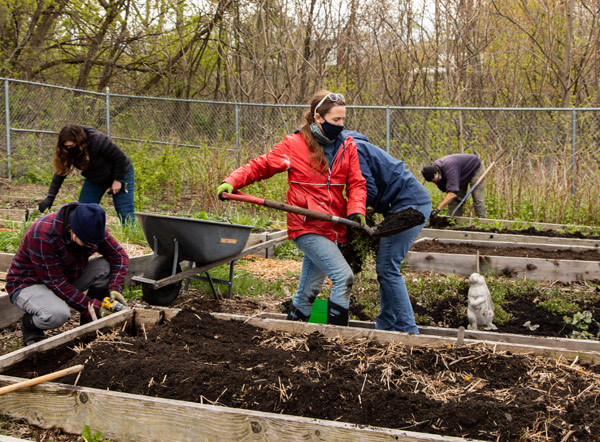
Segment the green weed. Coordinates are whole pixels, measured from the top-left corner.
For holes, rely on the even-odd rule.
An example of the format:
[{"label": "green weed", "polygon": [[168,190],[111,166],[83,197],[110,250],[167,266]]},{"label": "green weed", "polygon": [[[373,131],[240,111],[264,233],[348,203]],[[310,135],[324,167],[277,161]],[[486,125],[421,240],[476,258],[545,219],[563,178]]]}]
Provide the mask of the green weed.
[{"label": "green weed", "polygon": [[82,433],[82,439],[86,442],[113,442],[109,439],[104,439],[101,432],[94,432],[93,434],[91,429],[88,425],[84,425],[84,429]]}]

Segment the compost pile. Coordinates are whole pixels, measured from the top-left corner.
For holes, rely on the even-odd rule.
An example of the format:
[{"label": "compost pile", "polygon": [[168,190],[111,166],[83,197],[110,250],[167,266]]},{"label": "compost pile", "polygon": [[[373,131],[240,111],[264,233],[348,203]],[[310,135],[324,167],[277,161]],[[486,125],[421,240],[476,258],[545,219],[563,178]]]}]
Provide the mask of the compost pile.
[{"label": "compost pile", "polygon": [[[600,432],[599,412],[600,375],[580,366],[561,361],[498,352],[480,347],[447,347],[436,349],[408,347],[395,343],[379,344],[365,341],[328,339],[317,333],[298,335],[263,330],[242,322],[219,320],[204,312],[184,308],[173,320],[136,337],[104,335],[77,353],[69,350],[24,362],[10,371],[29,377],[80,363],[86,364],[77,385],[157,397],[399,429],[488,440],[532,440],[540,437],[546,440],[593,440]],[[75,375],[62,381],[72,384]]]},{"label": "compost pile", "polygon": [[414,243],[411,250],[417,252],[464,254],[475,255],[478,251],[480,255],[493,256],[530,257],[549,259],[579,260],[586,261],[600,261],[600,250],[586,250],[582,251],[573,249],[569,250],[565,249],[556,249],[552,250],[520,246],[502,247],[479,245],[474,245],[467,243],[444,243],[433,239],[431,240],[425,240]]}]

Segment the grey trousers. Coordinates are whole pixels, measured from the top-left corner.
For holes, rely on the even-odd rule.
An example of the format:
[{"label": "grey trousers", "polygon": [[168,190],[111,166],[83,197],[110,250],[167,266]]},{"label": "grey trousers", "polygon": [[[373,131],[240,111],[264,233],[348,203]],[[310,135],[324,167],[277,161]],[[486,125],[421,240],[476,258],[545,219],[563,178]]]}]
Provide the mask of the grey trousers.
[{"label": "grey trousers", "polygon": [[[485,196],[484,179],[479,184],[471,194],[474,203],[475,213],[478,218],[486,218]],[[452,214],[454,210],[466,195],[468,187],[472,187],[485,171],[485,169],[482,164],[473,176],[467,185],[466,185],[457,192],[457,197],[448,204],[448,215]],[[453,216],[462,216],[464,204],[456,212]]]},{"label": "grey trousers", "polygon": [[[70,308],[66,302],[58,296],[44,284],[36,284],[25,288],[21,290],[15,300],[15,305],[26,312],[32,315],[32,320],[35,326],[43,330],[55,328],[59,327],[69,320],[71,316]],[[94,258],[88,262],[81,276],[70,283],[80,291],[85,291],[92,287],[103,288],[108,286],[110,275],[110,264],[103,258]]]}]

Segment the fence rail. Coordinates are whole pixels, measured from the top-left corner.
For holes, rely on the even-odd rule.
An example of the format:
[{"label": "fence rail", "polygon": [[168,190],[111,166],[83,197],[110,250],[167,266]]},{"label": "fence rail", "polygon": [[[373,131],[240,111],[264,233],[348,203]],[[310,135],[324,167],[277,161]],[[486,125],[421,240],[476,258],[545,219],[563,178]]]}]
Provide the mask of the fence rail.
[{"label": "fence rail", "polygon": [[[127,150],[127,143],[139,143],[225,150],[235,155],[236,164],[268,151],[274,144],[301,124],[301,115],[307,106],[205,101],[115,94],[107,90],[101,93],[6,78],[3,78],[5,136],[0,143],[0,176],[11,179],[25,175],[33,160],[50,168],[55,137],[61,127],[68,123],[91,125],[107,133]],[[526,171],[541,171],[543,176],[554,176],[569,182],[570,197],[586,190],[582,183],[591,179],[597,181],[600,174],[600,108],[493,108],[358,106],[349,105],[346,127],[366,134],[371,141],[405,162],[415,170],[446,154],[460,152],[475,153],[489,163],[504,146],[509,151],[503,168],[507,180],[517,179]]]}]

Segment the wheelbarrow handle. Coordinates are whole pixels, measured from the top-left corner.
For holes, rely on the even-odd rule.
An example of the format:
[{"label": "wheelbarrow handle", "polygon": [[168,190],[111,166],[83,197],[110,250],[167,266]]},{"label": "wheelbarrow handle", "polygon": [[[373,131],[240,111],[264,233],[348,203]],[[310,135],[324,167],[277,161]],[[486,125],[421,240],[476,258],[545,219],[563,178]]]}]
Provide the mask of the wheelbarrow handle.
[{"label": "wheelbarrow handle", "polygon": [[374,235],[374,230],[368,226],[364,226],[357,222],[344,218],[313,210],[299,207],[279,202],[269,200],[242,193],[239,191],[233,194],[224,192],[220,196],[225,199],[247,202],[291,213],[307,216],[311,218],[337,223],[351,227],[361,229],[370,235]]}]

